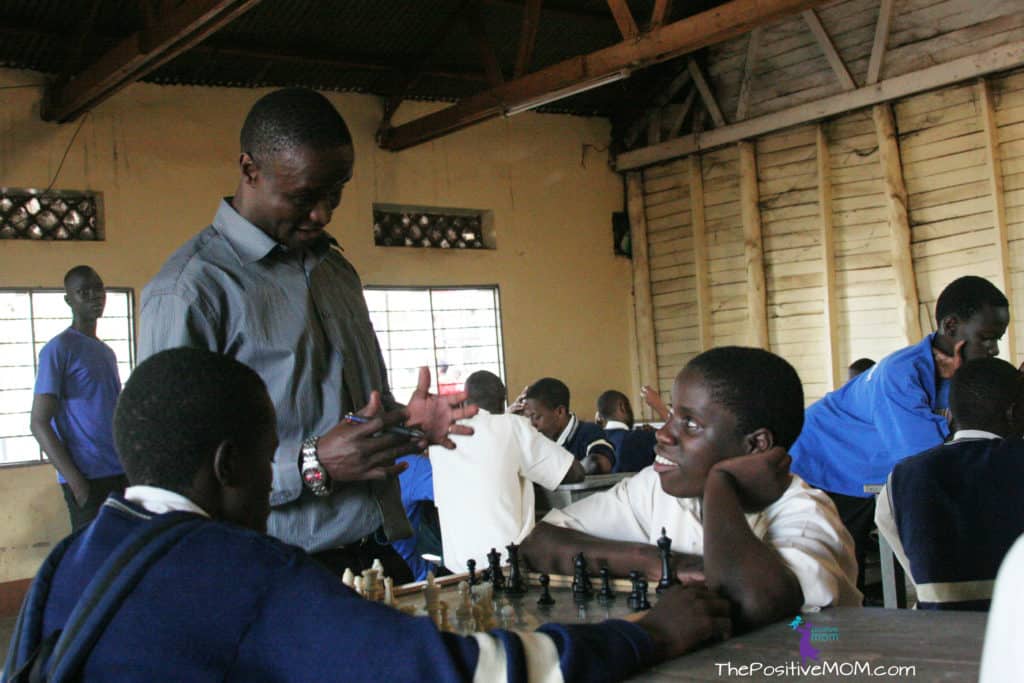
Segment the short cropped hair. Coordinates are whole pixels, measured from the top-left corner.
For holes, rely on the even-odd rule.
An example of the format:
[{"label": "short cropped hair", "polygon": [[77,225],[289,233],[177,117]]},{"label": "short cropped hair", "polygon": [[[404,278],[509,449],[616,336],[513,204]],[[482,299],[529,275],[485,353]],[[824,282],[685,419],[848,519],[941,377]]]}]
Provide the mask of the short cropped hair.
[{"label": "short cropped hair", "polygon": [[273,416],[264,382],[251,368],[227,356],[197,348],[176,348],[157,353],[139,365],[130,376],[118,400],[113,423],[115,444],[127,477],[133,485],[152,485],[179,492],[187,489],[204,463],[211,459],[216,449],[223,441],[230,440],[237,444],[250,444],[260,425],[273,424]]},{"label": "short cropped hair", "polygon": [[738,434],[744,435],[764,427],[773,433],[775,445],[788,448],[797,440],[804,422],[804,396],[801,381],[795,369],[783,358],[765,350],[746,347],[725,346],[714,348],[695,357],[685,367],[700,373],[710,390],[713,400],[727,408],[736,417]]},{"label": "short cropped hair", "polygon": [[284,151],[300,148],[334,148],[352,144],[352,136],[343,118],[331,103],[318,92],[303,88],[286,88],[265,95],[256,102],[249,112],[240,133],[241,151],[248,154],[259,163]]},{"label": "short cropped hair", "polygon": [[555,409],[560,406],[565,406],[568,411],[570,404],[570,392],[568,387],[561,381],[555,378],[546,377],[539,380],[534,383],[528,388],[525,398],[539,401],[550,409]]},{"label": "short cropped hair", "polygon": [[989,281],[981,277],[975,276],[964,276],[953,281],[941,292],[936,303],[935,315],[937,323],[941,324],[943,320],[952,314],[962,321],[967,321],[976,313],[989,306],[996,308],[1009,308],[1009,302],[1003,293]]},{"label": "short cropped hair", "polygon": [[629,406],[629,400],[623,393],[617,390],[607,390],[598,397],[596,407],[598,413],[606,419],[616,411],[617,406],[620,401]]},{"label": "short cropped hair", "polygon": [[81,276],[87,276],[96,272],[91,266],[85,265],[79,265],[68,270],[63,279],[63,283],[65,290],[67,290],[70,282],[73,278]]},{"label": "short cropped hair", "polygon": [[464,386],[467,396],[467,402],[478,406],[494,414],[504,413],[506,397],[506,387],[500,378],[495,374],[485,370],[473,372],[466,380]]},{"label": "short cropped hair", "polygon": [[870,358],[864,357],[856,360],[848,366],[849,370],[858,374],[862,373],[874,366],[877,362]]},{"label": "short cropped hair", "polygon": [[951,382],[950,391],[950,408],[958,429],[984,428],[1002,419],[1007,409],[1018,400],[1024,385],[1021,375],[1013,365],[999,358],[980,358],[967,362],[957,370]]}]

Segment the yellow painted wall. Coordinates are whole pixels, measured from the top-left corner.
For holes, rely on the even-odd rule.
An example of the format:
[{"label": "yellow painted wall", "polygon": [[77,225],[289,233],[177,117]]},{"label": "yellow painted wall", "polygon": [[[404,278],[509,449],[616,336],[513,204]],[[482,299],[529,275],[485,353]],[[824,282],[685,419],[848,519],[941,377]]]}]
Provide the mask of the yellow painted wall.
[{"label": "yellow painted wall", "polygon": [[[630,262],[613,256],[609,214],[624,207],[621,180],[607,166],[608,123],[603,120],[529,113],[493,121],[398,154],[378,150],[372,140],[381,110],[375,97],[330,94],[352,129],[356,145],[356,168],[331,228],[368,285],[411,285],[495,284],[500,285],[507,377],[513,394],[532,379],[548,374],[563,378],[573,391],[574,405],[582,415],[591,417],[596,396],[609,386],[627,390],[634,385]],[[105,206],[106,242],[90,244],[0,242],[0,286],[58,286],[65,271],[80,262],[94,265],[110,286],[133,286],[137,295],[171,252],[211,220],[220,196],[232,193],[236,182],[237,132],[250,105],[265,91],[134,85],[100,106],[86,119],[66,161],[56,188],[101,190]],[[64,505],[48,465],[0,469],[0,582],[31,576],[50,545],[68,529]],[[374,247],[372,237],[372,202],[493,209],[497,251],[451,252]],[[40,88],[4,89],[0,95],[0,186],[46,187],[78,123],[59,126],[38,119]],[[0,86],[42,83],[43,77],[33,72],[0,70]],[[439,105],[405,103],[397,120],[432,110]]]}]

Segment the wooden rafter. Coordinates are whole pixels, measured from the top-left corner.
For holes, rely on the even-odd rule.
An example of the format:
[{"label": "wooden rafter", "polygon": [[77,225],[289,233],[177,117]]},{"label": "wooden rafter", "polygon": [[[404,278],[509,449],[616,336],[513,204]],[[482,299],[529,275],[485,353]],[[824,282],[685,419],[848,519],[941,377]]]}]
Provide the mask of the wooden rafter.
[{"label": "wooden rafter", "polygon": [[828,386],[831,391],[842,385],[842,364],[840,355],[838,303],[835,261],[835,236],[833,226],[833,197],[831,173],[831,158],[828,143],[823,125],[819,123],[816,127],[816,157],[819,213],[821,225],[822,255],[822,264],[825,282],[824,293],[824,326],[827,334],[826,361],[825,365],[828,376]]},{"label": "wooden rafter", "polygon": [[697,95],[696,89],[691,89],[675,116],[670,122],[667,135],[668,138],[673,138],[679,135],[686,117],[692,108]]},{"label": "wooden rafter", "polygon": [[464,99],[455,105],[388,130],[381,138],[381,147],[392,150],[404,149],[501,115],[510,108],[528,104],[540,98],[623,72],[642,68],[671,59],[743,34],[757,27],[822,3],[824,0],[731,0],[715,8],[671,23],[637,37],[594,52],[569,59],[507,82],[500,86]]},{"label": "wooden rafter", "polygon": [[701,97],[709,114],[710,114],[716,127],[721,127],[726,125],[726,121],[719,107],[711,89],[701,70],[694,59],[688,59],[687,67],[695,86]]},{"label": "wooden rafter", "polygon": [[629,220],[632,251],[632,265],[634,305],[639,363],[640,384],[651,386],[655,392],[659,392],[659,385],[653,307],[653,300],[650,277],[650,265],[646,216],[644,201],[643,182],[640,172],[626,174],[626,201]]},{"label": "wooden rafter", "polygon": [[44,96],[41,115],[44,120],[63,122],[72,120],[111,96],[122,88],[141,78],[175,57],[191,48],[258,4],[260,0],[186,0],[162,16],[157,24],[139,31],[124,39],[70,81],[51,85]]},{"label": "wooden rafter", "polygon": [[744,141],[739,143],[741,219],[744,237],[744,256],[747,278],[747,307],[748,337],[750,345],[768,350],[769,342],[767,320],[767,304],[761,219],[760,215],[756,155],[753,143]]},{"label": "wooden rafter", "polygon": [[639,35],[639,29],[626,1],[627,0],[607,0],[608,5],[617,24],[624,40],[631,40],[635,38]]},{"label": "wooden rafter", "polygon": [[487,35],[486,30],[480,10],[480,2],[478,0],[470,3],[464,17],[475,42],[488,80],[492,87],[500,86],[504,82],[504,78],[501,67],[493,46]]},{"label": "wooden rafter", "polygon": [[651,104],[651,108],[636,121],[631,124],[624,138],[625,143],[627,147],[632,146],[648,123],[651,116],[651,112],[659,110],[671,101],[692,78],[688,68],[684,66],[663,91],[656,96]]},{"label": "wooden rafter", "polygon": [[1024,40],[881,81],[876,84],[841,93],[740,122],[696,136],[664,141],[656,146],[623,152],[615,160],[616,169],[622,171],[636,168],[760,136],[777,130],[824,119],[844,112],[862,108],[1024,65]]},{"label": "wooden rafter", "polygon": [[894,0],[881,0],[874,38],[865,84],[870,85],[878,82],[883,65],[890,29],[892,12]]},{"label": "wooden rafter", "polygon": [[650,22],[649,29],[654,29],[663,25],[667,16],[671,12],[672,0],[655,0]]},{"label": "wooden rafter", "polygon": [[746,118],[748,112],[757,53],[759,49],[763,30],[759,27],[750,32],[740,90],[738,98],[735,120],[740,121]]},{"label": "wooden rafter", "polygon": [[70,80],[72,76],[82,68],[82,56],[86,43],[93,32],[96,18],[101,0],[92,0],[76,34],[70,44],[63,71],[57,82],[64,83]]},{"label": "wooden rafter", "polygon": [[713,344],[711,307],[711,283],[709,273],[709,263],[704,204],[705,205],[701,155],[695,154],[687,157],[694,262],[695,266],[695,285],[697,292],[698,334],[701,352],[711,348]]},{"label": "wooden rafter", "polygon": [[803,17],[816,39],[833,71],[840,82],[844,90],[854,90],[857,86],[827,32],[813,8],[803,12]]},{"label": "wooden rafter", "polygon": [[523,9],[523,16],[516,61],[513,74],[513,78],[518,78],[529,71],[536,42],[542,4],[542,0],[527,0]]}]

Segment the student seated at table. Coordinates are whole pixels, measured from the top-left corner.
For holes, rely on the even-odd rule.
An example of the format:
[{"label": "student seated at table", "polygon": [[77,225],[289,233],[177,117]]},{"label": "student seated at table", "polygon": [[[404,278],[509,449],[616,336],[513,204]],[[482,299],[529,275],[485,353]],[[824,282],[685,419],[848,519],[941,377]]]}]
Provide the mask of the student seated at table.
[{"label": "student seated at table", "polygon": [[1024,582],[1024,536],[1020,536],[1011,547],[998,571],[987,621],[980,670],[979,683],[1002,683],[1024,681],[1024,659],[1021,655],[1021,645],[1024,640],[1024,626],[1020,617],[1024,610],[1024,590],[1020,590]]},{"label": "student seated at table", "polygon": [[580,420],[570,409],[570,390],[564,383],[554,378],[542,378],[528,387],[525,393],[523,413],[530,421],[535,429],[570,452],[582,463],[586,474],[604,474],[613,472],[615,464],[614,448],[597,424]]},{"label": "student seated at table", "polygon": [[811,485],[828,492],[854,539],[859,567],[863,568],[870,533],[874,526],[874,495],[864,492],[864,486],[882,484],[896,463],[904,458],[941,444],[948,435],[948,382],[961,361],[998,355],[998,343],[1009,323],[1008,299],[991,283],[980,276],[964,276],[945,286],[936,303],[935,316],[937,331],[915,344],[890,354],[868,370],[807,408],[803,432],[790,450],[793,460],[792,470]]},{"label": "student seated at table", "polygon": [[755,348],[719,347],[698,355],[677,375],[672,392],[672,412],[659,432],[655,464],[609,490],[592,495],[560,510],[552,510],[525,541],[521,552],[536,571],[569,572],[572,555],[581,551],[596,565],[606,564],[617,577],[638,569],[652,582],[661,579],[657,542],[664,528],[671,541],[677,577],[685,580],[703,577],[709,587],[722,591],[737,607],[735,614],[746,627],[792,616],[802,608],[860,604],[852,542],[829,498],[789,473],[787,449],[799,434],[803,421],[803,392],[799,376],[788,362],[769,352]]},{"label": "student seated at table", "polygon": [[437,577],[444,573],[442,569],[423,557],[426,554],[442,557],[442,547],[438,512],[434,503],[433,475],[431,461],[420,453],[399,457],[395,463],[406,465],[406,469],[399,474],[402,503],[413,533],[410,537],[391,541],[391,545],[405,561],[412,574],[412,581],[426,580],[428,572],[433,572]]},{"label": "student seated at table", "polygon": [[[76,630],[68,620],[91,580],[105,573],[105,561],[129,545],[141,544],[102,595],[114,605],[109,619],[92,631],[90,621],[103,615],[99,608],[88,615],[81,639],[56,666],[71,666],[67,680],[106,681],[321,681],[618,680],[664,658],[677,656],[730,630],[729,603],[706,589],[673,591],[636,623],[613,619],[599,624],[546,625],[531,634],[497,630],[465,637],[438,631],[428,617],[417,618],[361,597],[298,548],[264,535],[272,478],[271,462],[277,443],[274,408],[259,375],[235,360],[205,350],[180,348],[157,353],[138,366],[124,388],[114,419],[115,441],[131,485],[123,496],[111,496],[87,531],[66,538],[46,561],[28,593],[15,633],[3,680],[25,665],[40,642],[50,645],[60,629]],[[394,437],[373,435],[400,420],[400,413],[378,414],[379,397],[375,392],[362,415],[375,418],[365,425],[338,425],[354,448],[369,456],[395,446]]]},{"label": "student seated at table", "polygon": [[634,416],[630,402],[624,394],[616,390],[608,390],[601,394],[597,401],[596,423],[604,429],[606,437],[615,448],[615,462],[612,471],[616,473],[621,472],[637,472],[653,463],[656,439],[654,429],[642,429],[634,430]]},{"label": "student seated at table", "polygon": [[524,416],[505,414],[506,387],[499,377],[488,371],[476,371],[465,381],[466,403],[480,408],[477,415],[463,422],[475,430],[471,438],[454,434],[455,449],[431,448],[430,453],[435,499],[440,518],[444,565],[454,572],[464,572],[471,558],[481,570],[486,567],[487,553],[492,547],[502,551],[509,543],[520,543],[535,525],[535,483],[551,491],[561,484],[583,481],[583,466],[566,450],[533,429]]},{"label": "student seated at table", "polygon": [[952,441],[901,461],[895,467],[878,499],[874,520],[915,585],[920,609],[987,610],[996,573],[1009,548],[1024,531],[1024,507],[1021,503],[1021,484],[1024,480],[1024,442],[1019,437],[1024,428],[1024,376],[1010,364],[998,358],[972,360],[958,369],[951,382],[950,405],[957,430]]}]

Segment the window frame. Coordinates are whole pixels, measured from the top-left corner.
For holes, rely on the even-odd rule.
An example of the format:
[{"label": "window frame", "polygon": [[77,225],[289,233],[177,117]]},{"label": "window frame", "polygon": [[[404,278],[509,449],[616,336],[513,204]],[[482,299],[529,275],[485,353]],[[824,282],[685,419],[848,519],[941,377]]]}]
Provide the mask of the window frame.
[{"label": "window frame", "polygon": [[[61,287],[0,287],[0,294],[27,294],[29,303],[29,315],[31,338],[33,378],[37,377],[38,373],[39,361],[37,346],[40,342],[36,336],[33,294],[64,294],[65,290]],[[127,314],[125,318],[128,323],[128,342],[129,356],[128,361],[129,373],[135,369],[137,357],[136,300],[135,287],[106,286],[104,290],[108,293],[126,294],[127,298]],[[38,450],[39,460],[25,460],[14,462],[0,462],[0,470],[25,467],[32,467],[52,464],[40,446]],[[33,380],[33,397],[34,395],[34,378]],[[50,341],[45,339],[42,344]]]}]

